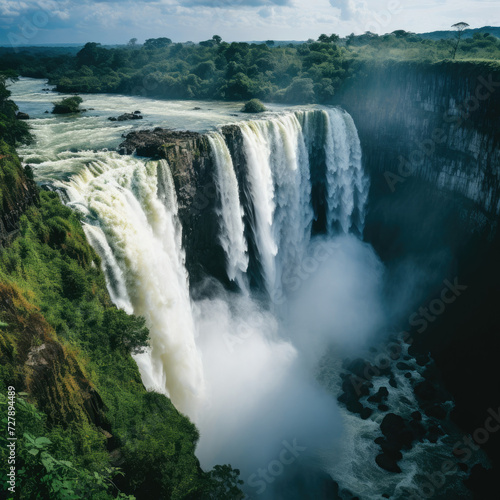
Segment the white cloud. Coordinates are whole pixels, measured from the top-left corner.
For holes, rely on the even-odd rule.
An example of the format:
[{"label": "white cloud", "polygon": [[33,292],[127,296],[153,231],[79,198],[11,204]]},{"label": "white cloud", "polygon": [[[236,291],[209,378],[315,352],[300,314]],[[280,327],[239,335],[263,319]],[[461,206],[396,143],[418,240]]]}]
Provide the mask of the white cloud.
[{"label": "white cloud", "polygon": [[[1,25],[11,26],[13,32],[23,19],[32,19],[36,12],[40,12],[40,4],[50,14],[48,23],[32,43],[63,42],[84,42],[91,39],[105,43],[123,43],[133,36],[140,40],[160,36],[167,36],[176,41],[209,39],[215,32],[227,40],[264,40],[268,39],[303,40],[316,37],[323,33],[337,33],[343,36],[352,32],[359,33],[370,31],[384,33],[400,29],[417,32],[447,29],[457,21],[466,21],[473,27],[500,24],[500,14],[496,8],[496,1],[439,0],[434,2],[413,0],[311,0],[306,3],[298,0],[154,0],[121,1],[115,0],[103,0],[79,2],[75,0],[2,0],[0,4]],[[0,33],[0,42],[6,42]]]}]

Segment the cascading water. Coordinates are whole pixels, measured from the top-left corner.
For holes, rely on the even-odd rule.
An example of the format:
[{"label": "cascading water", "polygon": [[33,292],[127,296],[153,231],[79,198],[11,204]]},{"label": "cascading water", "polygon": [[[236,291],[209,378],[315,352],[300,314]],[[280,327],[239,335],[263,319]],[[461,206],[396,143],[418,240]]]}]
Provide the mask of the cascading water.
[{"label": "cascading water", "polygon": [[364,219],[364,210],[368,193],[368,180],[362,169],[360,142],[351,116],[338,108],[318,111],[301,111],[241,124],[240,129],[243,137],[244,151],[247,163],[248,181],[255,217],[253,231],[267,290],[273,300],[282,301],[287,275],[296,268],[304,257],[311,235],[311,228],[314,215],[311,200],[311,182],[309,149],[318,131],[315,127],[317,114],[320,113],[325,124],[324,145],[326,174],[324,179],[327,189],[327,234],[335,234],[334,227],[337,223],[342,233],[347,234],[354,227],[362,234]]},{"label": "cascading water", "polygon": [[[106,163],[94,162],[69,181],[57,184],[65,190],[70,200],[70,205],[84,212],[86,216],[86,232],[90,237],[90,241],[103,260],[107,279],[115,302],[119,307],[129,303],[135,315],[145,316],[150,331],[151,343],[149,352],[138,356],[138,363],[146,386],[167,393],[178,408],[188,413],[193,407],[193,403],[203,391],[203,376],[200,358],[195,342],[195,331],[183,254],[177,218],[177,204],[170,170],[165,161],[144,163],[140,160],[109,154]],[[126,279],[126,287],[121,280],[123,275]]]},{"label": "cascading water", "polygon": [[327,200],[328,209],[327,216],[327,224],[329,232],[333,230],[336,223],[343,233],[347,234],[354,225],[362,234],[364,222],[364,207],[368,194],[368,181],[363,172],[361,158],[361,148],[356,128],[350,115],[340,109],[331,109],[326,112],[327,130],[325,145],[326,164]]},{"label": "cascading water", "polygon": [[211,146],[216,168],[216,184],[220,201],[220,207],[216,210],[220,221],[219,240],[227,259],[226,267],[229,280],[236,282],[243,291],[248,292],[248,282],[245,275],[249,262],[247,242],[244,234],[243,209],[240,203],[237,178],[234,169],[232,158],[222,135],[217,132],[208,135],[208,140]]}]

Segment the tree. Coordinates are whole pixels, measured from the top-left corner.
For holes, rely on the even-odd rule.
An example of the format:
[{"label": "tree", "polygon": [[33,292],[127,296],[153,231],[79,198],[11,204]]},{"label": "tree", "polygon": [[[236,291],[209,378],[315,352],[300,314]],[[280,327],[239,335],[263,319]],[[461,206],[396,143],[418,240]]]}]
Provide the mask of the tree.
[{"label": "tree", "polygon": [[222,42],[222,38],[218,35],[213,35],[212,39],[218,46]]},{"label": "tree", "polygon": [[456,32],[455,36],[456,40],[452,48],[452,59],[455,59],[456,55],[464,30],[468,27],[469,27],[469,24],[465,22],[460,22],[453,25],[451,27],[455,28]]},{"label": "tree", "polygon": [[77,63],[78,67],[84,66],[97,66],[102,60],[101,53],[106,50],[101,48],[101,43],[89,42],[77,53]]},{"label": "tree", "polygon": [[76,113],[80,111],[79,106],[83,101],[82,97],[76,96],[65,98],[60,101],[53,103],[54,107],[52,114],[63,114]]},{"label": "tree", "polygon": [[318,42],[325,43],[336,43],[340,39],[339,35],[333,34],[329,36],[325,34],[321,34],[318,38]]},{"label": "tree", "polygon": [[163,48],[168,46],[172,44],[172,40],[168,38],[164,37],[153,39],[147,39],[144,44],[145,49],[146,48]]},{"label": "tree", "polygon": [[137,43],[137,38],[131,38],[128,43],[127,45],[130,47],[135,47]]}]

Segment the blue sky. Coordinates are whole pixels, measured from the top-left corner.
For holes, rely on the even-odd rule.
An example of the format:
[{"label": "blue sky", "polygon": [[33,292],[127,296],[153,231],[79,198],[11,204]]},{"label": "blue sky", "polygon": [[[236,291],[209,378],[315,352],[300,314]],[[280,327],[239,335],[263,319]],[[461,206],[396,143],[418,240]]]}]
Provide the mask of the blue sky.
[{"label": "blue sky", "polygon": [[0,45],[11,45],[55,43],[74,43],[92,41],[104,43],[125,43],[133,36],[141,42],[148,38],[165,36],[177,41],[198,41],[210,38],[214,34],[219,34],[225,40],[304,40],[317,37],[322,33],[337,33],[343,36],[353,32],[358,34],[367,31],[384,33],[399,29],[418,32],[448,29],[454,22],[467,21],[473,28],[487,25],[500,26],[500,2],[496,0],[466,1],[454,0],[224,0],[18,0],[0,0]]}]

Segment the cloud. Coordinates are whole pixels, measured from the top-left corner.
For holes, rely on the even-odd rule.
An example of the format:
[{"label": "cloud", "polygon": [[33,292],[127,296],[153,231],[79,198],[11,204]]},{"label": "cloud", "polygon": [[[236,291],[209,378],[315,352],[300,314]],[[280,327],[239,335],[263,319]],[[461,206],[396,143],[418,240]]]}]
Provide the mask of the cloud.
[{"label": "cloud", "polygon": [[200,6],[218,8],[228,8],[251,7],[270,6],[274,5],[279,6],[292,6],[292,0],[187,0],[180,3],[185,7]]},{"label": "cloud", "polygon": [[293,0],[48,0],[0,0],[0,44],[26,44],[83,43],[92,40],[106,44],[125,43],[133,36],[141,40],[164,36],[180,42],[189,40],[198,41],[209,38],[216,32],[226,41],[266,40],[270,38],[277,40],[305,40],[318,37],[322,33],[335,32],[342,36],[370,31],[382,34],[398,29],[416,32],[423,32],[449,28],[455,22],[464,18],[473,27],[498,24],[500,20],[493,6],[494,2],[480,1],[472,11],[465,0],[442,0],[438,3],[427,0],[322,0],[308,0],[307,3]]},{"label": "cloud", "polygon": [[349,20],[353,19],[358,9],[356,3],[352,0],[330,0],[330,3],[334,8],[338,8],[340,11],[342,20]]}]

